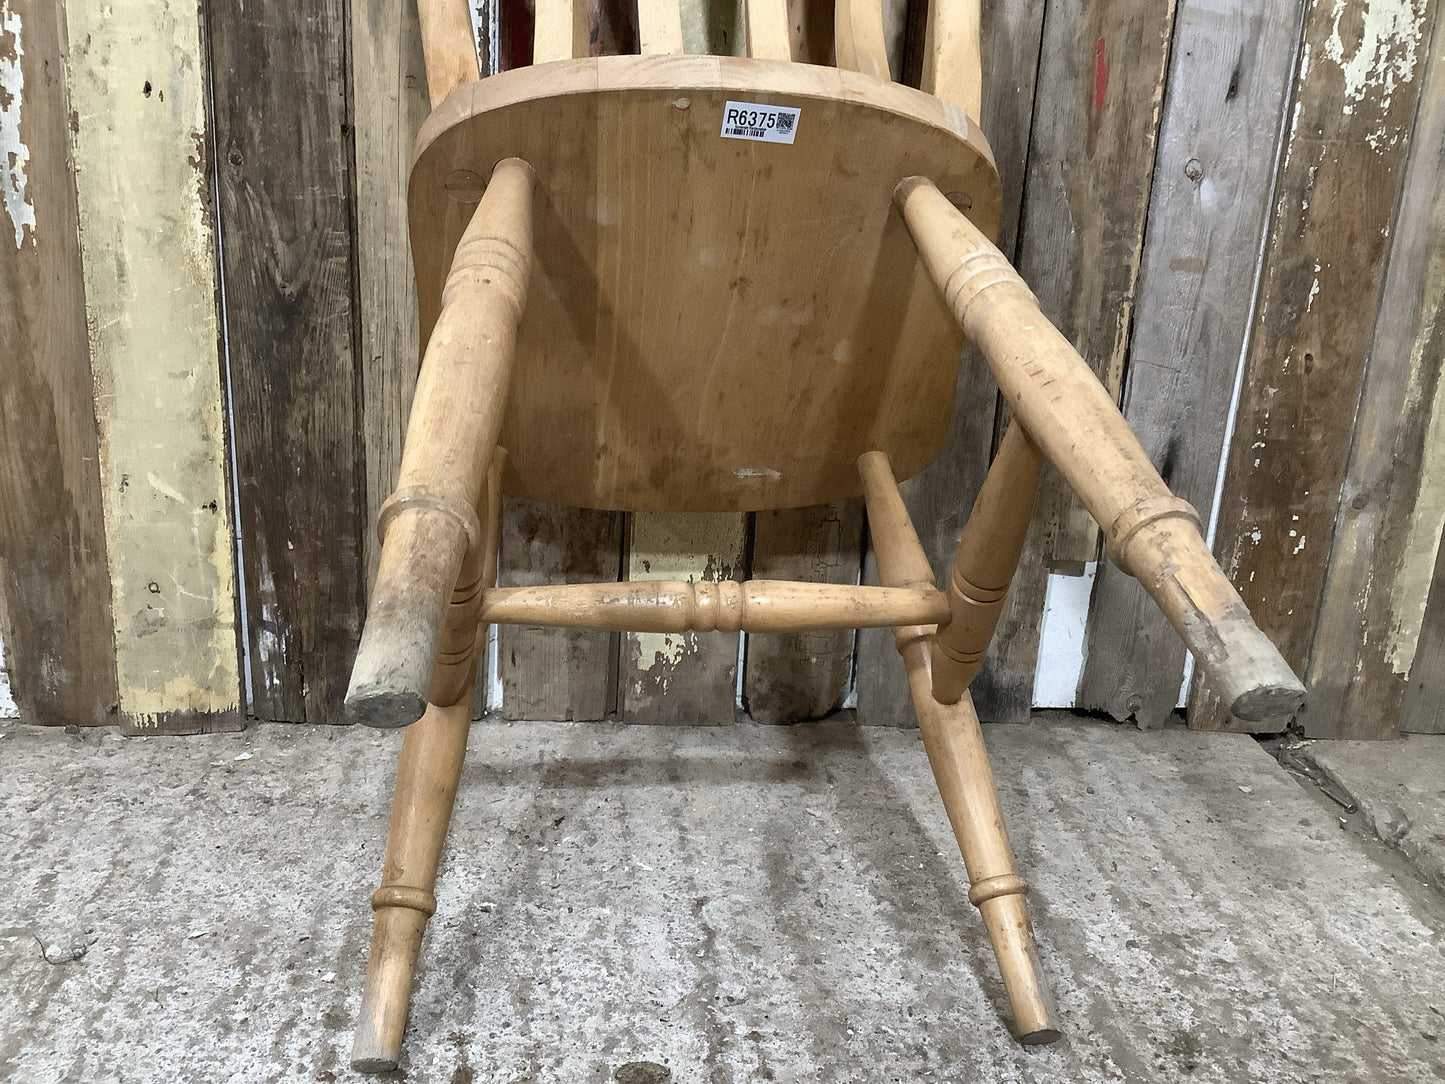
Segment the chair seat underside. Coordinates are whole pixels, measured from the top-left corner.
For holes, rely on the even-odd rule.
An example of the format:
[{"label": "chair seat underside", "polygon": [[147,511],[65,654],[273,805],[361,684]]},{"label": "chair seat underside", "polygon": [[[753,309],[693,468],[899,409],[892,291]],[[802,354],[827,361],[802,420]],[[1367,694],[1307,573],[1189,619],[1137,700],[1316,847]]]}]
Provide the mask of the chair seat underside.
[{"label": "chair seat underside", "polygon": [[[737,58],[617,56],[559,62],[515,70],[458,88],[433,114],[419,135],[408,200],[424,343],[441,307],[441,291],[456,243],[497,160],[519,156],[536,169],[535,270],[521,326],[501,444],[509,450],[507,492],[583,507],[704,511],[764,509],[827,502],[860,493],[856,457],[873,448],[887,452],[901,478],[917,473],[941,451],[951,418],[960,334],[890,198],[900,177],[928,175],[991,236],[997,227],[1001,194],[991,155],[977,127],[960,110],[910,88],[835,69]],[[791,142],[722,135],[728,103],[797,109]]]}]

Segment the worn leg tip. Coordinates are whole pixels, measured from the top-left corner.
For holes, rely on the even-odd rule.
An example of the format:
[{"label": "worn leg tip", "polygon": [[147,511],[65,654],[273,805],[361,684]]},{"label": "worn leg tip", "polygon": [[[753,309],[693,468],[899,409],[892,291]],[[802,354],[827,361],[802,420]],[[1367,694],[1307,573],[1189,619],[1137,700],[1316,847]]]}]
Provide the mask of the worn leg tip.
[{"label": "worn leg tip", "polygon": [[387,1049],[386,1044],[380,1041],[373,1030],[363,1024],[358,1028],[353,1047],[350,1064],[353,1069],[361,1073],[372,1074],[388,1073],[397,1069],[400,1057],[400,1045],[398,1041],[394,1049]]},{"label": "worn leg tip", "polygon": [[1043,1027],[1018,1035],[1018,1042],[1023,1045],[1032,1046],[1040,1046],[1054,1043],[1062,1039],[1063,1033],[1055,1028]]},{"label": "worn leg tip", "polygon": [[345,704],[346,721],[375,728],[394,729],[405,727],[419,719],[426,709],[425,699],[417,693],[373,686],[363,686],[349,691]]},{"label": "worn leg tip", "polygon": [[351,1061],[351,1067],[358,1072],[368,1074],[380,1074],[394,1071],[398,1065],[398,1060],[379,1057],[358,1057],[354,1055]]}]

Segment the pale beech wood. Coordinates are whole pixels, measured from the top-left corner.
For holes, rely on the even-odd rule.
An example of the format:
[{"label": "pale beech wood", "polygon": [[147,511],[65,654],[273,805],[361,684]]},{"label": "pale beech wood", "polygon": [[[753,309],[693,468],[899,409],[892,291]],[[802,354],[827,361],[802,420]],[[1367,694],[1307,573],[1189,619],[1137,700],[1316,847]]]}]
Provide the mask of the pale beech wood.
[{"label": "pale beech wood", "polygon": [[484,592],[496,585],[502,509],[501,477],[506,457],[505,449],[498,448],[493,451],[477,512],[482,527],[479,545],[467,548],[445,616],[428,701],[438,707],[448,707],[458,703],[469,693],[476,677],[478,654],[484,649],[487,637],[487,623],[478,624]]},{"label": "pale beech wood", "polygon": [[[1019,875],[998,804],[995,783],[972,702],[966,693],[957,704],[942,705],[933,698],[928,648],[937,628],[933,623],[895,627],[895,642],[902,656],[921,733],[939,791],[964,858],[971,884],[970,901],[978,905],[995,953],[1014,1016],[1015,1033],[1022,1043],[1049,1043],[1060,1038],[1050,995],[1044,982],[1024,898],[1028,885]],[[873,452],[860,457],[871,534],[881,582],[895,589],[931,581],[931,570],[884,454]]]},{"label": "pale beech wood", "polygon": [[[903,170],[925,173],[965,200],[985,233],[996,228],[1000,195],[983,136],[960,109],[910,88],[828,68],[740,58],[612,56],[507,71],[455,93],[429,118],[420,134],[409,199],[422,334],[436,318],[452,247],[465,222],[448,187],[485,175],[500,155],[525,157],[538,170],[537,276],[519,332],[518,360],[500,442],[509,450],[507,493],[574,506],[620,510],[734,511],[828,503],[861,493],[854,459],[872,448],[887,451],[900,477],[911,476],[936,456],[948,433],[961,335],[923,268],[888,195]],[[802,110],[792,146],[719,137],[724,104],[728,99],[792,104]]]},{"label": "pale beech wood", "polygon": [[379,521],[383,542],[378,574],[346,699],[347,715],[370,726],[405,726],[417,716],[430,689],[446,607],[468,546],[479,546],[482,533],[476,509],[491,451],[496,447],[515,349],[516,328],[524,306],[531,264],[532,170],[525,162],[509,159],[499,165],[456,250],[446,282],[443,313],[431,329],[415,396],[396,490],[383,507]]},{"label": "pale beech wood", "polygon": [[428,705],[423,716],[406,729],[401,751],[381,886],[371,899],[375,913],[373,937],[351,1062],[361,1072],[386,1072],[395,1068],[399,1059],[413,975],[426,921],[436,910],[434,887],[442,848],[458,786],[470,723],[470,698],[466,696],[450,708]]},{"label": "pale beech wood", "polygon": [[835,48],[836,62],[839,68],[857,72],[885,81],[890,80],[882,0],[835,0]]},{"label": "pale beech wood", "polygon": [[1237,717],[1259,719],[1290,713],[1304,700],[1304,688],[1269,639],[1258,628],[1201,537],[1197,513],[1169,492],[1103,386],[1070,344],[1039,312],[1035,299],[1001,252],[924,177],[911,177],[899,184],[895,197],[929,271],[966,334],[983,352],[1006,399],[1041,452],[1053,463],[1101,527],[1114,562],[1139,580],[1183,639]]},{"label": "pale beech wood", "polygon": [[967,693],[954,705],[939,704],[933,697],[927,642],[915,638],[903,646],[902,652],[922,738],[941,797],[963,857],[971,885],[968,899],[978,907],[993,948],[1013,1015],[1013,1031],[1020,1042],[1031,1045],[1051,1043],[1061,1038],[1053,1000],[1044,977],[1025,899],[1028,886],[1018,870],[997,798],[997,787],[987,755],[977,714]]},{"label": "pale beech wood", "polygon": [[684,53],[683,34],[679,0],[637,0],[640,52],[645,55],[680,55]]},{"label": "pale beech wood", "polygon": [[947,597],[933,586],[891,588],[785,581],[683,581],[647,580],[613,584],[575,584],[491,589],[481,593],[480,619],[486,623],[605,629],[648,633],[721,631],[726,632],[790,633],[839,628],[881,627],[946,620],[949,612]]},{"label": "pale beech wood", "polygon": [[[888,458],[883,452],[872,451],[860,457],[857,464],[863,484],[870,539],[878,569],[879,580],[886,587],[935,588],[933,571],[907,510]],[[901,654],[909,643],[930,640],[936,632],[937,622],[900,625],[893,626],[895,646]]]},{"label": "pale beech wood", "polygon": [[744,0],[746,8],[748,47],[748,55],[755,58],[785,61],[791,61],[792,57],[787,0]]},{"label": "pale beech wood", "polygon": [[536,0],[533,48],[533,65],[553,61],[590,56],[593,33],[597,25],[597,6],[595,0]]},{"label": "pale beech wood", "polygon": [[480,78],[474,37],[467,4],[464,0],[417,0],[430,102],[434,110],[457,86],[476,81]]},{"label": "pale beech wood", "polygon": [[931,648],[933,696],[944,704],[958,703],[983,663],[1027,534],[1042,463],[1038,448],[1019,424],[1010,423],[963,529],[946,589],[952,617],[940,628]]},{"label": "pale beech wood", "polygon": [[982,108],[981,0],[934,0],[928,4],[927,23],[921,89],[960,106],[972,117],[980,117]]}]

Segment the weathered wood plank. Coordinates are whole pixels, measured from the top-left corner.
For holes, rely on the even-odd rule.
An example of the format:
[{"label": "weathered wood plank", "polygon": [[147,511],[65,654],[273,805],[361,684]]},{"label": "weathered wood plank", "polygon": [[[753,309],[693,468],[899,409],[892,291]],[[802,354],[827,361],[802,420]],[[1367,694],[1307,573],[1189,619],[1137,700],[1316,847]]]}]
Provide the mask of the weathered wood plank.
[{"label": "weathered wood plank", "polygon": [[[1143,243],[1175,4],[1138,0],[1105,4],[1052,0],[1046,13],[1037,84],[1045,89],[1035,109],[1016,265],[1039,299],[1043,311],[1074,344],[1113,394],[1121,390]],[[1044,598],[1050,571],[1078,575],[1099,553],[1099,529],[1051,468],[1043,474],[1033,527],[995,639],[996,648],[978,683],[978,708],[983,719],[1026,719],[1033,692]]]},{"label": "weathered wood plank", "polygon": [[374,527],[379,509],[395,484],[418,367],[418,331],[415,288],[408,245],[406,191],[412,139],[429,111],[426,72],[415,4],[397,5],[386,0],[351,0],[351,88],[355,149],[357,302],[366,479],[366,526],[363,537],[368,593],[374,578],[380,549]]},{"label": "weathered wood plank", "polygon": [[[1445,383],[1440,380],[1445,343],[1445,194],[1439,180],[1445,173],[1445,35],[1437,20],[1431,57],[1410,142],[1399,207],[1391,233],[1385,281],[1336,519],[1335,534],[1309,666],[1308,732],[1317,737],[1387,737],[1414,720],[1401,716],[1402,697],[1414,663],[1445,515]],[[1440,659],[1427,651],[1416,684],[1427,684]]]},{"label": "weathered wood plank", "polygon": [[[1003,252],[1014,252],[1034,105],[1034,88],[1044,13],[1044,0],[1006,0],[983,8],[983,127],[990,140],[1003,186],[1003,209],[999,243]],[[954,556],[964,520],[987,468],[994,429],[993,385],[983,360],[966,347],[957,390],[953,431],[942,455],[926,470],[900,487],[935,572],[942,573]],[[916,726],[906,676],[889,630],[863,630],[859,632],[855,676],[858,720],[869,725]],[[998,698],[988,685],[990,672],[987,668],[973,687],[981,716],[990,719]],[[923,34],[909,40],[917,59],[903,58],[903,71],[922,71]],[[876,563],[870,551],[865,562],[865,582],[877,583]],[[1001,623],[996,643],[1011,633]]]},{"label": "weathered wood plank", "polygon": [[305,6],[263,0],[243,7],[215,2],[207,6],[210,33],[228,337],[254,713],[264,719],[338,723],[363,613],[366,476],[360,437],[359,369],[354,360],[355,316],[348,92],[343,0]]},{"label": "weathered wood plank", "polygon": [[[1305,15],[1301,64],[1236,420],[1227,460],[1215,551],[1259,623],[1298,671],[1304,671],[1317,621],[1363,372],[1378,308],[1386,247],[1416,102],[1434,0],[1389,0],[1358,9],[1314,0]],[[1205,729],[1277,729],[1283,722],[1246,724],[1228,719],[1205,682],[1195,681],[1190,700],[1190,725]],[[1313,729],[1309,712],[1302,716],[1307,733]]]},{"label": "weathered wood plank", "polygon": [[[618,647],[618,634],[588,630],[500,626],[498,666],[502,689],[501,712],[506,718],[544,720],[599,720],[613,711],[612,670]],[[531,586],[565,582],[574,583],[612,582],[619,579],[623,516],[617,513],[562,508],[518,498],[506,499],[499,580],[502,586]]]},{"label": "weathered wood plank", "polygon": [[[680,634],[624,633],[619,668],[619,715],[622,722],[694,725],[721,725],[734,721],[738,650],[738,633]],[[627,579],[704,580],[745,579],[745,517],[730,513],[637,513],[628,517]]]},{"label": "weathered wood plank", "polygon": [[7,0],[0,4],[0,298],[0,497],[0,626],[12,694],[26,722],[51,725],[114,723],[117,699],[112,613],[87,335],[75,187],[70,154],[70,107],[64,73],[64,15],[61,0]]},{"label": "weathered wood plank", "polygon": [[[1166,482],[1209,522],[1239,357],[1250,316],[1260,240],[1267,221],[1283,121],[1290,93],[1303,4],[1258,0],[1179,0],[1161,133],[1148,216],[1149,225],[1140,272],[1123,412]],[[1156,727],[1175,711],[1187,652],[1182,643],[1138,583],[1103,556],[1094,586],[1077,706]]]},{"label": "weathered wood plank", "polygon": [[1400,716],[1400,730],[1416,733],[1445,734],[1445,545],[1438,549],[1426,607]]},{"label": "weathered wood plank", "polygon": [[236,602],[210,199],[205,75],[198,9],[174,0],[118,0],[109,4],[67,3],[74,155],[115,631],[120,724],[129,732],[191,733],[242,727]]},{"label": "weathered wood plank", "polygon": [[[747,636],[743,704],[755,722],[786,723],[822,717],[842,707],[851,682],[856,633],[852,630],[833,630],[791,635]],[[759,578],[843,584],[857,584],[860,572],[863,511],[860,500],[755,514],[750,575]]]}]

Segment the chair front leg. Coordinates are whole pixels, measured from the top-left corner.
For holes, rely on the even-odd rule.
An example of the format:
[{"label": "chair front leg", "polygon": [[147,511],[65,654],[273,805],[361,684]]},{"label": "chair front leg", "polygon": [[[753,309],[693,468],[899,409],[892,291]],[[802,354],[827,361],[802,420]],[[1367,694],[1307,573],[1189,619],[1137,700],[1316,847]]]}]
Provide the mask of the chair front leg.
[{"label": "chair front leg", "polygon": [[895,201],[929,272],[966,335],[980,348],[1017,420],[1062,475],[1104,531],[1110,555],[1118,566],[1138,579],[1188,646],[1233,714],[1249,721],[1292,713],[1304,700],[1305,688],[1274,645],[1255,624],[1243,602],[1215,561],[1203,538],[1197,512],[1169,491],[1110,396],[1068,340],[1044,318],[1033,295],[999,250],[924,177],[910,177],[896,186]]},{"label": "chair front leg", "polygon": [[354,721],[381,727],[407,726],[420,715],[428,699],[449,598],[457,584],[465,552],[482,544],[482,529],[475,509],[500,431],[532,260],[532,169],[523,161],[508,158],[496,166],[486,191],[458,245],[445,286],[442,311],[428,341],[410,417],[397,488],[382,507],[379,523],[383,539],[381,560],[346,698],[347,715]]}]

